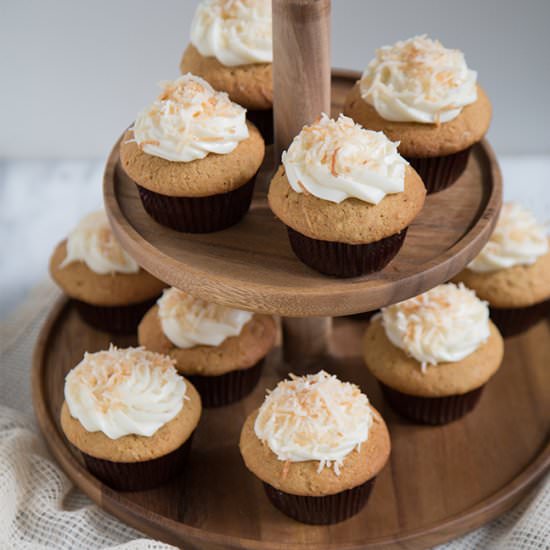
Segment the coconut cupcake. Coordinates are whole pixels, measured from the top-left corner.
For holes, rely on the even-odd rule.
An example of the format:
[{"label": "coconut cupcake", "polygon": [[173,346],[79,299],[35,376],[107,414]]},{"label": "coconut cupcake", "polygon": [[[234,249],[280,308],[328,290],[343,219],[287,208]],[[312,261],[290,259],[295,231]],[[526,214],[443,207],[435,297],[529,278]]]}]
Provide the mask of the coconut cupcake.
[{"label": "coconut cupcake", "polygon": [[377,378],[388,402],[399,413],[416,422],[428,424],[443,424],[456,420],[471,411],[479,400],[484,386],[500,367],[503,355],[503,341],[498,329],[490,322],[487,304],[477,298],[472,290],[451,283],[438,286],[421,295],[382,309],[382,313],[369,324],[364,341],[364,358],[369,371]]},{"label": "coconut cupcake", "polygon": [[158,486],[184,471],[193,433],[201,416],[201,398],[192,385],[177,373],[172,358],[138,348],[118,349],[112,346],[109,350],[85,354],[83,360],[66,375],[64,392],[65,398],[61,411],[61,425],[66,437],[81,453],[90,472],[114,489],[125,490],[142,490]]},{"label": "coconut cupcake", "polygon": [[397,144],[389,141],[383,133],[366,130],[343,115],[335,121],[324,115],[310,126],[305,126],[282,156],[282,164],[272,180],[268,195],[269,205],[276,216],[287,226],[290,243],[294,252],[303,263],[324,274],[340,277],[354,277],[380,270],[388,264],[402,246],[408,227],[421,210],[425,199],[425,188],[419,176],[397,152]]},{"label": "coconut cupcake", "polygon": [[478,296],[489,303],[491,317],[504,336],[512,336],[522,332],[550,313],[550,241],[543,226],[539,224],[531,212],[516,203],[508,203],[503,205],[496,227],[489,240],[477,257],[455,278],[474,290]]},{"label": "coconut cupcake", "polygon": [[272,317],[253,313],[203,301],[175,288],[167,289],[157,303],[144,317],[138,328],[139,343],[149,349],[169,355],[175,360],[176,368],[194,383],[201,395],[205,408],[227,405],[241,399],[253,390],[261,375],[263,360],[275,344],[276,326]]},{"label": "coconut cupcake", "polygon": [[50,272],[52,277],[65,293],[72,298],[82,318],[88,323],[96,328],[110,332],[131,333],[135,331],[140,320],[144,314],[154,303],[166,285],[145,271],[120,247],[113,234],[104,211],[96,211],[84,217],[66,239],[57,246],[50,259]]},{"label": "coconut cupcake", "polygon": [[273,505],[287,515],[301,522],[315,524],[330,524],[344,520],[359,512],[366,503],[374,483],[375,478],[387,462],[390,451],[390,441],[387,427],[380,415],[369,403],[367,398],[356,385],[340,381],[336,376],[321,372],[302,377],[293,376],[281,382],[266,397],[262,406],[248,417],[241,432],[240,443],[241,454],[248,469],[263,482],[266,493]]},{"label": "coconut cupcake", "polygon": [[191,26],[191,42],[184,52],[180,65],[181,73],[190,72],[202,77],[216,89],[227,92],[230,98],[247,109],[247,116],[259,129],[267,143],[273,143],[272,38],[272,23],[271,0],[202,0],[197,7]]},{"label": "coconut cupcake", "polygon": [[129,178],[137,185],[143,205],[148,214],[159,223],[179,231],[198,233],[218,231],[237,223],[248,210],[253,192],[255,176],[264,158],[265,145],[256,127],[245,119],[245,109],[230,101],[226,93],[216,91],[204,80],[191,74],[187,74],[173,81],[160,83],[163,91],[150,107],[140,113],[133,126],[124,136],[120,145],[121,166]]},{"label": "coconut cupcake", "polygon": [[429,194],[439,191],[454,183],[465,170],[472,146],[483,138],[489,127],[492,110],[487,94],[477,85],[477,73],[468,68],[462,52],[445,48],[441,43],[430,39],[424,35],[415,37],[380,49],[346,99],[344,112],[366,128],[383,131],[390,139],[399,142],[399,151],[417,171],[426,185]]}]

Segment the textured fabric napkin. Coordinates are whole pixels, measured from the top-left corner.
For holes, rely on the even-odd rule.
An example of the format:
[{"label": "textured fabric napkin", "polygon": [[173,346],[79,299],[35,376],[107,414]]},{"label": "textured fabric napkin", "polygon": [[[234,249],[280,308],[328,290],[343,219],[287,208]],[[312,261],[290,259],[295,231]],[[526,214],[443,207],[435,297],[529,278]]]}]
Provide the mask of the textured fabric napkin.
[{"label": "textured fabric napkin", "polygon": [[[59,294],[50,283],[44,283],[33,291],[25,303],[6,321],[0,324],[0,550],[77,549],[143,549],[156,550],[174,548],[168,545],[144,538],[142,534],[120,522],[94,505],[87,497],[74,487],[49,454],[34,420],[30,389],[30,371],[33,348],[40,328],[49,309]],[[550,475],[530,495],[515,508],[489,524],[461,538],[439,547],[446,550],[491,548],[496,550],[509,549],[541,550],[550,548]]]}]

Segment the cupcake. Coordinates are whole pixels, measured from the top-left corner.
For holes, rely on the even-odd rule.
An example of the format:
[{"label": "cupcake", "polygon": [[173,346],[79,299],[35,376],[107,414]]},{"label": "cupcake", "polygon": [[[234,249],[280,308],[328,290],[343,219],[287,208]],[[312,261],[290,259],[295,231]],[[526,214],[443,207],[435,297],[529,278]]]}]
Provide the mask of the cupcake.
[{"label": "cupcake", "polygon": [[462,52],[445,48],[439,41],[432,40],[424,35],[378,49],[376,55],[346,99],[344,112],[366,128],[383,131],[390,139],[399,142],[399,151],[417,171],[423,180],[429,193],[437,192],[449,186],[458,179],[466,167],[472,146],[483,138],[489,127],[492,109],[490,102],[484,91],[476,84],[477,72],[468,69]]},{"label": "cupcake", "polygon": [[63,402],[61,413],[61,427],[69,442],[79,450],[89,471],[115,490],[142,490],[155,487],[184,472],[192,436],[201,416],[201,400],[195,388],[176,372],[172,358],[138,348],[118,349],[112,346],[109,350],[85,354],[83,360],[66,375]]},{"label": "cupcake", "polygon": [[139,344],[150,350],[166,354],[173,358],[177,369],[195,385],[201,396],[205,408],[227,405],[241,399],[252,391],[260,378],[264,358],[274,346],[276,337],[276,327],[272,317],[253,313],[206,302],[175,288],[169,288],[144,317],[138,328]]},{"label": "cupcake", "polygon": [[197,7],[191,26],[191,40],[182,57],[180,68],[182,73],[190,72],[202,77],[211,84],[214,88],[228,93],[230,98],[247,109],[247,118],[257,126],[268,144],[273,143],[272,38],[272,23],[271,0],[202,0]]},{"label": "cupcake", "polygon": [[378,381],[387,400],[395,411],[415,422],[427,424],[445,424],[463,416],[472,410],[479,400],[484,386],[499,368],[503,355],[503,340],[498,330],[489,319],[488,305],[477,298],[474,292],[461,285],[448,284],[438,286],[425,293],[410,299],[382,309],[381,314],[370,323],[364,339],[364,358],[368,369]]},{"label": "cupcake", "polygon": [[425,199],[425,188],[419,176],[397,152],[397,144],[389,141],[383,133],[366,130],[343,115],[334,121],[324,114],[310,126],[305,126],[282,156],[282,163],[271,182],[268,194],[269,205],[276,216],[286,225],[291,247],[298,258],[305,264],[321,273],[338,277],[354,277],[380,270],[390,262],[402,246],[408,227],[421,210]]},{"label": "cupcake", "polygon": [[123,250],[114,237],[106,215],[104,211],[98,211],[85,216],[67,238],[56,247],[50,260],[50,272],[52,277],[65,293],[72,298],[81,317],[89,324],[96,328],[110,332],[133,333],[145,313],[154,303],[166,285],[145,271]]},{"label": "cupcake", "polygon": [[290,375],[290,379],[280,382],[274,390],[268,393],[263,404],[246,419],[240,438],[240,448],[246,467],[263,482],[267,496],[274,506],[287,515],[303,523],[316,524],[330,524],[342,521],[358,513],[366,503],[377,475],[387,462],[390,451],[390,439],[385,422],[356,385],[340,381],[338,377],[322,372],[301,377]]},{"label": "cupcake", "polygon": [[255,176],[263,161],[265,148],[263,140],[255,126],[245,120],[245,109],[230,101],[226,93],[217,92],[205,80],[187,73],[174,81],[160,83],[163,91],[150,107],[140,113],[131,129],[127,131],[120,144],[120,159],[122,168],[128,177],[137,185],[144,208],[158,223],[179,231],[195,233],[203,233],[221,230],[237,223],[246,214],[252,198]]},{"label": "cupcake", "polygon": [[550,242],[544,227],[538,224],[533,214],[518,204],[508,203],[503,205],[495,230],[487,243],[479,254],[454,280],[462,282],[474,290],[478,296],[489,303],[491,317],[504,336],[512,336],[520,333],[550,314]]}]

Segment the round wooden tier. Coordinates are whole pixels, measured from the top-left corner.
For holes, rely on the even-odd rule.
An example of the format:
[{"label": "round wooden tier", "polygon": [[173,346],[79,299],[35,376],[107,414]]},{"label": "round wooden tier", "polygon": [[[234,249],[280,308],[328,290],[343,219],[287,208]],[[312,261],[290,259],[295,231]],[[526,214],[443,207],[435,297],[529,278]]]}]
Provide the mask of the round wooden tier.
[{"label": "round wooden tier", "polygon": [[115,337],[84,325],[69,301],[61,300],[51,313],[40,337],[35,353],[32,384],[36,416],[52,453],[75,484],[103,508],[148,535],[187,549],[226,548],[279,550],[397,548],[423,548],[449,540],[479,526],[509,509],[550,466],[550,401],[546,398],[550,381],[550,322],[541,322],[524,335],[506,341],[504,365],[486,387],[479,406],[467,417],[444,427],[416,426],[395,415],[383,400],[377,384],[367,372],[360,357],[360,342],[366,323],[344,319],[336,320],[331,342],[334,360],[321,365],[345,379],[358,383],[389,424],[393,447],[390,461],[378,477],[369,503],[359,515],[343,523],[327,527],[307,526],[286,517],[270,505],[260,483],[244,466],[237,446],[240,429],[247,414],[260,405],[266,390],[288,374],[276,349],[267,359],[263,377],[254,393],[241,402],[221,409],[205,410],[194,439],[191,459],[186,477],[155,490],[131,493],[114,492],[86,472],[79,455],[64,437],[59,422],[65,374],[80,361],[84,352],[105,349],[111,341],[122,346],[135,344],[135,337]]},{"label": "round wooden tier", "polygon": [[[371,310],[411,297],[448,280],[462,269],[481,249],[493,229],[501,204],[501,178],[496,158],[486,140],[474,147],[466,172],[451,188],[427,198],[424,209],[409,229],[405,244],[395,259],[383,270],[372,275],[353,279],[337,279],[321,275],[302,264],[291,251],[285,228],[272,214],[261,191],[256,194],[250,211],[242,222],[231,228],[216,233],[197,235],[179,233],[155,223],[144,211],[135,186],[120,169],[117,142],[108,160],[104,180],[105,206],[115,233],[123,246],[143,267],[170,285],[189,291],[201,298],[231,306],[266,313],[274,313],[289,317],[336,316]],[[350,71],[334,71],[332,83],[332,115],[341,111],[345,95],[360,74]],[[269,157],[262,175],[270,174]]]}]

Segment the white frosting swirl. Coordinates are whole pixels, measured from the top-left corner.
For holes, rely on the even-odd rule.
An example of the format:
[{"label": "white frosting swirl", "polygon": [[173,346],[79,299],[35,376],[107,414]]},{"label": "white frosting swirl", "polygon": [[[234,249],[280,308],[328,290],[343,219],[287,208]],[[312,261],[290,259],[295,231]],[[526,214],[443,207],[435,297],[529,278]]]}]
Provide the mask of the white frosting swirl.
[{"label": "white frosting swirl", "polygon": [[234,66],[258,63],[271,63],[273,58],[272,49],[272,21],[271,0],[202,0],[198,6],[191,25],[191,42],[204,57],[215,57],[223,66]]},{"label": "white frosting swirl", "polygon": [[112,440],[131,434],[150,437],[159,429],[178,415],[184,405],[186,397],[186,384],[183,378],[177,374],[173,360],[167,356],[137,348],[118,349],[111,345],[108,351],[102,351],[95,353],[85,353],[83,360],[66,375],[64,394],[71,416],[77,419],[88,432],[102,432]]},{"label": "white frosting swirl", "polygon": [[490,272],[508,268],[518,265],[533,265],[538,258],[546,254],[549,249],[545,228],[539,224],[532,213],[516,203],[507,203],[503,206],[494,231],[489,240],[475,259],[468,265],[468,269],[477,272]]},{"label": "white frosting swirl", "polygon": [[74,262],[83,262],[94,272],[100,274],[107,274],[116,272],[123,273],[137,273],[140,269],[138,264],[126,253],[115,239],[106,215],[104,211],[98,211],[89,214],[81,220],[77,226],[69,235],[67,241],[67,255],[60,265],[61,269]]},{"label": "white frosting swirl", "polygon": [[487,303],[478,299],[473,291],[468,289],[461,284],[457,285],[449,283],[434,288],[418,296],[382,309],[382,322],[387,336],[390,341],[418,361],[424,371],[427,365],[434,365],[445,362],[457,362],[471,354],[487,341],[490,334],[489,323],[489,312]]},{"label": "white frosting swirl", "polygon": [[450,121],[459,115],[463,107],[477,101],[476,71],[468,69],[462,51],[447,49],[438,41],[433,41],[424,35],[398,42],[392,46],[386,46],[377,50],[375,59],[370,62],[360,80],[360,90],[362,97],[367,103],[371,104],[382,118],[392,121],[430,123],[438,124]]},{"label": "white frosting swirl", "polygon": [[282,159],[287,178],[293,190],[299,193],[311,194],[321,199],[336,203],[352,197],[377,205],[387,194],[402,192],[404,187],[406,160],[401,157],[397,150],[398,143],[391,142],[383,133],[364,129],[350,118],[341,114],[336,121],[323,114],[319,120],[309,126],[305,126],[292,142],[287,151],[283,152]]},{"label": "white frosting swirl", "polygon": [[291,374],[289,379],[279,382],[276,388],[268,394],[258,413],[254,426],[255,434],[261,441],[266,443],[279,460],[292,462],[319,461],[318,473],[325,467],[332,467],[338,476],[345,457],[353,451],[360,449],[360,445],[368,439],[370,427],[373,421],[373,415],[367,398],[356,385],[346,382],[342,382],[335,376],[320,370],[320,373],[297,377]]},{"label": "white frosting swirl", "polygon": [[166,289],[158,301],[160,322],[163,331],[167,338],[177,347],[185,349],[200,345],[213,346],[219,346],[226,339],[240,334],[244,325],[252,319],[253,313],[208,302],[190,295],[176,288]]},{"label": "white frosting swirl", "polygon": [[246,124],[246,109],[231,101],[226,93],[215,91],[210,84],[201,78],[188,73],[175,80],[160,83],[163,91],[150,107],[138,114],[133,128],[135,141],[145,153],[175,162],[189,162],[206,157],[209,153],[227,154],[233,151],[239,143],[249,137],[248,128]]}]

